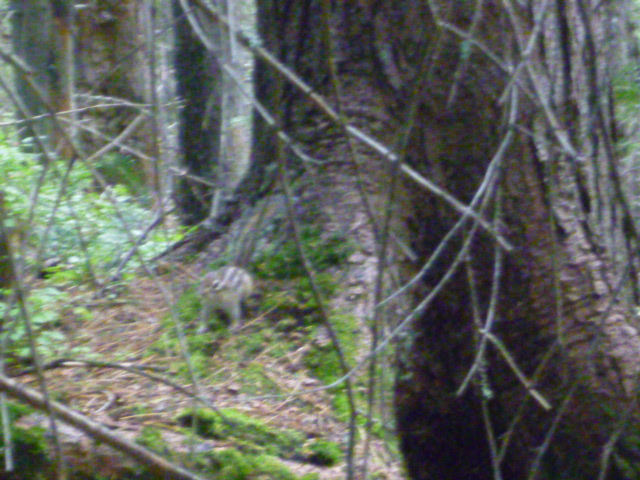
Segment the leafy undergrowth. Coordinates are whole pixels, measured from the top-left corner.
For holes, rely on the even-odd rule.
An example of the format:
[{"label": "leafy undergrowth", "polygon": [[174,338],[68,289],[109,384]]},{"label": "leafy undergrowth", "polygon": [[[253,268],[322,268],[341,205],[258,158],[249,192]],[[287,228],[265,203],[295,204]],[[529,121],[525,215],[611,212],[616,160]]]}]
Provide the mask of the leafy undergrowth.
[{"label": "leafy undergrowth", "polygon": [[[331,301],[325,306],[348,367],[353,366],[364,347],[362,320],[351,312],[366,310],[360,271],[345,281],[354,248],[343,234],[325,232],[309,223],[300,229],[301,241],[315,272],[316,292],[305,275],[304,266],[289,233],[274,223],[270,231],[284,232],[283,237],[259,244],[250,268],[257,280],[259,295],[249,300],[247,320],[238,331],[231,332],[224,321],[212,322],[210,333],[197,334],[197,318],[201,307],[195,284],[207,262],[199,261],[198,266],[164,265],[164,273],[155,278],[132,274],[114,292],[97,291],[64,276],[64,269],[50,279],[32,283],[34,299],[41,295],[41,304],[30,308],[43,318],[40,336],[45,360],[67,358],[85,363],[58,363],[47,372],[48,384],[56,399],[77,409],[168,458],[213,478],[236,479],[345,479],[345,452],[347,448],[349,410],[343,386],[324,388],[345,375],[319,308],[317,295]],[[381,479],[400,479],[398,459],[383,440],[374,439],[367,454],[370,473]],[[355,382],[356,406],[364,410],[366,384]],[[355,464],[363,464],[362,430],[358,431]],[[102,474],[110,478],[150,478],[134,474]],[[28,348],[20,353],[14,346],[17,365],[28,353]],[[45,299],[46,288],[55,288]],[[365,423],[360,415],[358,425]]]}]

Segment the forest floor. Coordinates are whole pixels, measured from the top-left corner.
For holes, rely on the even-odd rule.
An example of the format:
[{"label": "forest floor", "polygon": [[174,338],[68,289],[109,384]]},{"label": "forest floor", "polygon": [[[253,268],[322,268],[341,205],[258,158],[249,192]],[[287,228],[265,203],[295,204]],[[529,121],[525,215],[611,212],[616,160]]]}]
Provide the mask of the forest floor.
[{"label": "forest floor", "polygon": [[[196,336],[194,321],[179,321],[180,314],[171,311],[170,304],[181,308],[179,299],[194,283],[198,268],[179,268],[154,278],[140,276],[128,282],[126,288],[114,295],[98,298],[95,293],[78,289],[61,326],[69,342],[72,355],[69,361],[47,371],[48,386],[58,399],[127,438],[134,439],[148,426],[160,431],[163,439],[172,450],[186,453],[193,449],[198,452],[233,447],[233,439],[195,438],[185,432],[177,417],[197,404],[186,392],[197,390],[200,398],[216,409],[232,408],[277,429],[290,429],[303,433],[306,440],[322,439],[334,442],[344,450],[348,436],[348,423],[340,420],[334,405],[334,397],[308,367],[305,357],[324,340],[315,335],[308,336],[294,327],[279,327],[287,322],[282,315],[258,306],[258,299],[250,302],[248,320],[238,332],[223,331],[205,336]],[[368,330],[363,323],[371,301],[363,291],[369,291],[373,268],[370,232],[366,231],[362,212],[346,209],[342,219],[353,236],[360,235],[360,248],[349,257],[347,271],[337,275],[344,284],[339,287],[330,308],[348,309],[360,319],[359,359],[366,353]],[[357,442],[353,462],[359,479],[365,458],[371,478],[393,480],[404,478],[399,454],[393,441],[383,439],[381,434],[374,435],[365,453],[365,422],[359,421],[357,429]],[[283,458],[283,462],[297,475],[316,472],[321,479],[345,479],[345,461],[330,467],[314,465],[299,458]],[[73,305],[87,307],[93,314],[89,321],[73,313]],[[282,285],[259,280],[259,290],[282,289]],[[161,378],[163,382],[126,369],[130,365]],[[20,380],[37,389],[35,376],[27,375]],[[362,380],[356,387],[363,391],[367,384]],[[87,359],[86,363],[73,363],[79,358]],[[365,411],[364,402],[357,407]]]}]

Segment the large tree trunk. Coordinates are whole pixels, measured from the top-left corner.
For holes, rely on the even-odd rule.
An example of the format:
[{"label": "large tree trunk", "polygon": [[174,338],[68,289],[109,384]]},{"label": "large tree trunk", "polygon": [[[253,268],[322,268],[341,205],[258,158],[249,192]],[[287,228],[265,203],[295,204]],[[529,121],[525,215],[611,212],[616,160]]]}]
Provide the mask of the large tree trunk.
[{"label": "large tree trunk", "polygon": [[[414,322],[409,317],[399,354],[396,405],[398,428],[410,475],[415,479],[582,478],[624,478],[637,446],[629,432],[635,428],[634,396],[640,364],[640,341],[637,330],[636,232],[618,175],[618,161],[613,151],[616,139],[610,84],[618,54],[607,40],[612,38],[615,12],[600,2],[596,8],[580,0],[509,2],[480,1],[457,4],[445,0],[424,2],[371,0],[348,5],[336,3],[332,18],[332,46],[317,43],[335,58],[341,94],[341,111],[382,140],[393,141],[405,163],[399,170],[405,180],[397,194],[402,205],[410,201],[413,208],[398,209],[406,218],[396,218],[421,260],[406,271],[422,272]],[[293,47],[281,53],[298,59],[292,63],[304,79],[313,79],[322,91],[324,66],[312,52],[314,29],[298,30],[294,21],[284,30],[301,50],[299,57]],[[363,165],[373,197],[388,188],[390,173],[367,151],[368,161]],[[335,160],[346,159],[343,142],[336,140],[329,149]],[[430,181],[473,209],[473,215],[432,186]],[[280,13],[293,4],[266,2]],[[293,112],[304,111],[298,98]],[[312,110],[307,122],[318,118]],[[306,3],[296,2],[302,12]]]},{"label": "large tree trunk", "polygon": [[[150,79],[151,75],[162,77],[161,68],[151,58],[158,58],[160,49],[157,45],[166,41],[164,36],[155,33],[152,38],[145,36],[150,27],[153,6],[147,3],[133,0],[114,2],[100,0],[79,8],[75,26],[78,106],[87,108],[87,112],[80,115],[83,125],[90,127],[82,133],[82,145],[88,154],[92,154],[109,144],[108,152],[116,152],[121,157],[131,157],[136,168],[129,168],[128,178],[115,180],[132,186],[134,191],[146,183],[150,195],[157,196],[159,187],[159,166],[158,141],[169,143],[167,139],[159,139],[158,126],[155,130],[152,122],[161,122],[156,111],[155,96],[151,89],[156,86]],[[110,108],[104,108],[104,104],[113,104]],[[157,68],[151,73],[151,65]],[[102,108],[91,108],[98,105]]]},{"label": "large tree trunk", "polygon": [[[618,164],[613,152],[614,130],[609,83],[616,54],[606,42],[613,17],[604,7],[595,12],[580,0],[549,2],[539,37],[532,43],[533,22],[545,2],[532,0],[523,8],[509,12],[500,2],[476,2],[475,8],[451,8],[449,2],[428,2],[412,10],[400,2],[382,2],[371,10],[378,43],[397,53],[395,59],[384,58],[385,78],[400,100],[418,89],[416,121],[408,150],[415,167],[467,205],[484,188],[476,208],[514,248],[507,252],[486,229],[467,219],[424,278],[428,292],[436,291],[468,241],[470,246],[443,289],[411,326],[411,340],[400,353],[396,398],[398,429],[412,479],[597,478],[602,468],[606,478],[621,478],[616,461],[629,452],[622,427],[633,429],[640,349],[635,312],[637,302],[634,252],[638,241],[617,174]],[[445,203],[411,186],[418,208],[414,244],[425,259],[434,254],[461,216]],[[405,34],[391,28],[390,17],[399,22],[419,22]],[[472,367],[475,373],[466,389],[460,389]],[[398,101],[400,112],[412,106]],[[515,366],[529,379],[517,378]],[[468,32],[477,44],[465,41]]]},{"label": "large tree trunk", "polygon": [[[396,400],[398,428],[410,475],[415,479],[584,478],[621,478],[637,446],[627,432],[635,426],[634,394],[640,363],[640,342],[636,328],[637,295],[634,253],[638,240],[619,181],[614,153],[615,131],[609,84],[616,53],[605,40],[611,37],[611,7],[599,1],[597,9],[581,0],[510,2],[388,1],[334,2],[330,28],[322,30],[323,15],[317,2],[262,1],[259,6],[263,45],[339,108],[344,117],[396,147],[403,164],[387,170],[388,161],[363,148],[347,148],[342,129],[329,127],[307,96],[260,63],[256,90],[284,129],[309,147],[309,153],[334,162],[315,170],[321,181],[352,178],[351,189],[356,190],[355,170],[368,176],[363,189],[378,203],[398,172],[404,180],[396,194],[402,206],[393,223],[420,259],[412,268],[398,268],[415,274],[422,269],[415,322],[407,321],[399,355]],[[267,162],[283,155],[263,123],[257,131],[257,146]],[[329,77],[328,56],[333,56],[336,78]]]}]

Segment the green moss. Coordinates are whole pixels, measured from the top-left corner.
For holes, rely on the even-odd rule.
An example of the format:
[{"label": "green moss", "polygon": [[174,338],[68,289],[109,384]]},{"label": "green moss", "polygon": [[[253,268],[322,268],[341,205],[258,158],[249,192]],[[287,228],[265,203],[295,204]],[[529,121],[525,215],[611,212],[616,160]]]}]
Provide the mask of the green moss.
[{"label": "green moss", "polygon": [[245,452],[257,454],[263,453],[284,458],[291,458],[303,443],[305,434],[289,429],[277,429],[269,426],[259,420],[248,416],[234,409],[222,409],[218,412],[206,409],[197,409],[194,416],[194,409],[189,409],[177,416],[177,421],[182,425],[195,429],[197,434],[206,438],[233,440]]},{"label": "green moss", "polygon": [[175,306],[175,310],[178,314],[181,321],[185,323],[191,323],[195,325],[199,317],[202,306],[201,303],[200,296],[195,285],[185,291],[178,299]]},{"label": "green moss", "polygon": [[[304,318],[306,324],[313,323],[319,319],[318,315],[313,315],[319,306],[314,295],[310,280],[306,277],[301,277],[289,282],[290,286],[283,282],[280,288],[271,290],[264,293],[262,300],[261,310],[273,312],[282,316],[292,316]],[[334,295],[337,290],[338,285],[332,274],[328,272],[316,274],[315,280],[320,292],[321,296],[325,301]]]},{"label": "green moss", "polygon": [[[326,383],[331,383],[342,377],[344,373],[341,369],[338,355],[333,344],[326,344],[328,345],[316,346],[310,350],[306,358],[306,365],[309,367],[316,377]],[[335,332],[348,365],[354,360],[357,352],[357,323],[354,317],[349,315],[333,315],[329,320]],[[318,328],[326,328],[319,324]]]},{"label": "green moss", "polygon": [[[316,309],[320,306],[316,303],[310,279],[305,277],[296,282],[296,287],[295,294],[298,301],[298,309],[305,310]],[[327,273],[320,273],[315,276],[315,281],[318,288],[323,299],[326,299],[334,295],[337,289],[337,284],[331,274]]]},{"label": "green moss", "polygon": [[265,292],[262,298],[262,309],[265,311],[274,311],[284,313],[298,313],[300,310],[300,302],[293,291],[289,291],[281,289],[276,289]]},{"label": "green moss", "polygon": [[[338,233],[326,235],[320,227],[313,225],[304,225],[300,231],[302,249],[316,271],[321,272],[331,267],[342,264],[354,250],[353,242],[345,235]],[[298,246],[293,238],[279,244],[272,244],[261,251],[258,255],[255,263],[256,273],[259,277],[283,280],[305,276],[305,269],[300,255]]]},{"label": "green moss", "polygon": [[263,365],[254,363],[241,370],[239,373],[240,381],[243,385],[242,389],[242,393],[251,395],[268,394],[278,394],[282,393],[279,387],[270,377],[265,374],[265,368]]},{"label": "green moss", "polygon": [[318,439],[305,446],[304,453],[307,461],[313,464],[323,466],[332,466],[342,461],[344,456],[342,451],[338,444],[322,439]]},{"label": "green moss", "polygon": [[211,452],[208,456],[211,462],[211,469],[216,478],[228,480],[245,480],[249,479],[274,480],[295,480],[298,478],[285,466],[275,458],[269,455],[259,455],[245,454],[235,449],[226,449],[224,450]]},{"label": "green moss", "polygon": [[[333,344],[317,345],[310,349],[305,359],[305,363],[314,375],[326,384],[330,384],[341,378],[345,373],[341,367],[339,357]],[[335,315],[330,317],[330,321],[337,336],[347,365],[352,365],[357,352],[357,323],[354,317],[349,315]],[[342,387],[336,387],[336,394],[333,399],[333,404],[337,414],[343,421],[347,419],[350,412],[346,395]],[[317,328],[325,328],[321,326]]]},{"label": "green moss", "polygon": [[334,233],[326,237],[315,237],[320,239],[314,244],[309,244],[309,258],[313,266],[319,271],[323,271],[333,266],[342,265],[355,250],[354,246],[350,238],[344,235],[338,233]]},{"label": "green moss", "polygon": [[186,335],[185,337],[189,354],[189,364],[184,360],[182,351],[180,345],[180,341],[173,327],[168,325],[158,340],[149,347],[149,354],[160,354],[164,357],[172,357],[176,359],[170,366],[172,374],[190,382],[190,371],[189,366],[199,377],[203,378],[211,374],[211,360],[219,345],[211,337],[215,334],[192,335]]},{"label": "green moss", "polygon": [[237,343],[235,346],[236,351],[241,352],[242,357],[246,359],[259,354],[273,341],[269,333],[266,329],[258,329],[256,331],[244,334],[236,337]]},{"label": "green moss", "polygon": [[163,455],[166,457],[171,451],[169,446],[162,436],[161,432],[155,428],[144,426],[141,430],[136,439],[137,443],[155,452]]},{"label": "green moss", "polygon": [[301,480],[319,480],[320,477],[318,473],[314,472],[310,473],[308,473],[301,476],[300,479]]}]

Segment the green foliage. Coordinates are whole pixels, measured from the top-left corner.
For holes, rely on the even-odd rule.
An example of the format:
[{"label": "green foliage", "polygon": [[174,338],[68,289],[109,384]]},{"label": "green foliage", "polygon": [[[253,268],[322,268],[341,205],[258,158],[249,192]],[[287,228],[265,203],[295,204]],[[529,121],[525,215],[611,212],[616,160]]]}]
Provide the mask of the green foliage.
[{"label": "green foliage", "polygon": [[[25,153],[3,141],[0,145],[0,175],[4,179],[3,188],[9,219],[14,231],[25,238],[27,248],[36,250],[41,245],[46,245],[45,256],[60,258],[63,265],[53,277],[64,274],[65,280],[82,281],[88,273],[89,264],[98,273],[106,274],[120,263],[122,257],[131,247],[131,241],[138,238],[149,221],[149,212],[137,200],[126,186],[117,183],[102,190],[96,188],[90,171],[80,163],[76,163],[64,183],[66,165],[59,163],[48,168],[38,160],[36,155]],[[150,256],[161,252],[169,242],[176,239],[175,232],[153,232],[139,248],[143,255]],[[134,258],[127,267],[134,269],[140,265],[138,259]],[[33,260],[28,252],[21,252],[27,263]]]},{"label": "green foliage", "polygon": [[[36,343],[40,354],[47,358],[70,353],[65,341],[65,335],[59,330],[55,329],[59,324],[62,310],[68,302],[69,298],[67,293],[53,287],[46,287],[38,290],[34,290],[27,300],[27,310],[30,315],[31,328],[36,336]],[[4,335],[9,349],[9,358],[22,360],[31,358],[32,352],[28,341],[26,324],[22,319],[19,307],[15,304],[8,317],[13,320],[8,322],[0,335]],[[7,318],[7,304],[0,302],[0,317]],[[81,314],[87,314],[80,309]]]},{"label": "green foliage", "polygon": [[[352,242],[345,236],[338,233],[324,235],[319,227],[309,225],[301,227],[301,240],[302,248],[314,269],[320,272],[344,262],[354,250]],[[304,266],[295,240],[291,238],[279,245],[269,245],[259,253],[255,262],[256,274],[263,278],[285,280],[305,276]]]},{"label": "green foliage", "polygon": [[[319,307],[314,296],[311,282],[308,277],[304,277],[296,283],[295,294],[298,301],[298,306],[301,310],[312,309],[316,309]],[[333,277],[330,273],[324,272],[326,273],[320,273],[315,276],[315,281],[322,297],[326,299],[332,296],[338,287]]]},{"label": "green foliage", "polygon": [[333,442],[322,439],[318,439],[305,446],[305,456],[310,463],[322,466],[332,466],[342,461],[344,455],[339,445]]},{"label": "green foliage", "polygon": [[169,446],[162,436],[159,430],[151,427],[145,426],[141,430],[136,439],[137,443],[153,451],[166,457],[170,454],[171,450]]},{"label": "green foliage", "polygon": [[187,289],[178,299],[175,305],[175,310],[178,314],[181,321],[185,323],[191,323],[195,325],[199,317],[202,306],[201,303],[201,298],[195,286]]},{"label": "green foliage", "polygon": [[[310,281],[306,276],[295,280],[291,289],[276,289],[265,292],[263,296],[261,308],[265,311],[274,310],[281,312],[289,312],[299,314],[303,314],[307,324],[314,323],[317,319],[317,315],[310,314],[315,310],[317,310],[319,306],[316,301]],[[322,298],[327,299],[334,295],[338,286],[334,279],[333,273],[323,272],[315,275],[316,284],[319,289]]]},{"label": "green foliage", "polygon": [[619,71],[614,79],[614,93],[617,106],[625,108],[632,107],[634,110],[640,102],[640,83],[638,80],[638,72],[636,64],[628,67],[623,68]]},{"label": "green foliage", "polygon": [[[321,346],[316,346],[310,350],[306,358],[306,364],[310,368],[317,378],[328,384],[340,379],[344,374],[341,369],[338,355],[333,344],[329,344]],[[357,342],[356,321],[352,316],[346,315],[333,315],[329,320],[336,334],[346,361],[348,364],[353,361],[357,352]],[[320,326],[317,328],[325,328]]]},{"label": "green foliage", "polygon": [[[246,454],[234,449],[227,449],[223,450],[210,452],[208,455],[212,463],[212,469],[215,474],[215,478],[229,480],[244,480],[253,479],[276,480],[295,480],[298,478],[285,466],[275,458],[271,456],[262,454],[258,455]],[[309,476],[305,478],[311,480]]]},{"label": "green foliage", "polygon": [[241,447],[243,451],[256,454],[261,454],[265,453],[283,458],[291,458],[303,443],[305,434],[292,430],[286,429],[281,430],[268,426],[263,422],[231,408],[216,412],[206,409],[189,409],[178,415],[177,420],[182,425],[194,428],[196,433],[206,438],[232,440]]},{"label": "green foliage", "polygon": [[[185,291],[178,299],[176,303],[175,308],[178,313],[181,323],[189,325],[196,331],[199,327],[199,322],[202,309],[202,299],[197,287],[193,286]],[[228,330],[229,325],[217,311],[213,311],[211,317],[206,320],[209,327],[209,331],[214,333],[221,332]],[[207,338],[211,335],[208,333]]]},{"label": "green foliage", "polygon": [[265,292],[262,299],[262,307],[264,311],[275,310],[281,312],[299,312],[300,308],[300,302],[293,292],[282,289],[273,289]]}]

